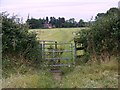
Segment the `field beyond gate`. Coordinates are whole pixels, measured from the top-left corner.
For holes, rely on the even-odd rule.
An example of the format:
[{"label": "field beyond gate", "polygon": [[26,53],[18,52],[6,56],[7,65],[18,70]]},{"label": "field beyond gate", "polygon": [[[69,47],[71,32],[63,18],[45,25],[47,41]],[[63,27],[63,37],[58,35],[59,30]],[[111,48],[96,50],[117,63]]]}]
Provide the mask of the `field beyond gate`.
[{"label": "field beyond gate", "polygon": [[37,33],[37,39],[40,40],[48,40],[60,42],[69,42],[73,41],[74,35],[75,37],[75,32],[77,32],[81,30],[81,29],[85,29],[83,28],[57,28],[53,29],[31,29],[28,31]]}]

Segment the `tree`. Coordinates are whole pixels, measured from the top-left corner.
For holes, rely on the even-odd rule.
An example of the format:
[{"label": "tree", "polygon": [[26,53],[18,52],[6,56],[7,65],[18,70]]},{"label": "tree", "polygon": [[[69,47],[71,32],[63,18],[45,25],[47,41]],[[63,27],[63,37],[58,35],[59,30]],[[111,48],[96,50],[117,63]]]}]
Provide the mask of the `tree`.
[{"label": "tree", "polygon": [[85,27],[85,23],[84,20],[80,19],[78,23],[78,26],[81,27]]},{"label": "tree", "polygon": [[47,16],[46,18],[46,22],[48,23],[49,22],[49,18]]},{"label": "tree", "polygon": [[69,18],[71,19],[67,20],[63,23],[63,27],[68,27],[66,28],[71,27],[76,27],[77,25],[77,23],[74,18]]},{"label": "tree", "polygon": [[95,16],[95,20],[102,18],[104,15],[105,17],[105,13],[98,13],[96,17]]}]

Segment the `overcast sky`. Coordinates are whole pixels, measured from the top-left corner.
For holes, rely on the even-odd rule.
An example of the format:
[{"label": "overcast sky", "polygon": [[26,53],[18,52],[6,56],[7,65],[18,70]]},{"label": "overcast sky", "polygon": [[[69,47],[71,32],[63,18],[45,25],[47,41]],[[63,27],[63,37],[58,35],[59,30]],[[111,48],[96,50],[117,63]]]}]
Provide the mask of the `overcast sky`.
[{"label": "overcast sky", "polygon": [[6,11],[12,15],[13,13],[18,15],[19,17],[23,17],[24,21],[27,19],[28,14],[34,18],[45,18],[47,15],[48,17],[53,16],[57,18],[60,17],[65,17],[67,19],[71,18],[75,18],[76,21],[79,21],[79,19],[84,19],[86,21],[90,20],[92,16],[95,17],[97,13],[103,13],[110,9],[112,7],[118,7],[118,1],[120,0],[0,0],[0,6],[1,10],[0,12]]}]

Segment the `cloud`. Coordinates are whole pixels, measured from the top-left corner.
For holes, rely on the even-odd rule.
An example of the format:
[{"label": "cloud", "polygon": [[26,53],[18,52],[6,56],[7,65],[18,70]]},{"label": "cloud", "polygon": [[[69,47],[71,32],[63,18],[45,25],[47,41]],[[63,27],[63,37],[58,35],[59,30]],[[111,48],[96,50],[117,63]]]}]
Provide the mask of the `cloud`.
[{"label": "cloud", "polygon": [[27,19],[26,18],[28,14],[28,13],[32,16],[36,18],[44,17],[49,16],[56,16],[54,17],[65,16],[67,18],[74,17],[78,20],[80,18],[82,18],[86,20],[90,18],[92,17],[90,16],[95,16],[97,13],[102,12],[106,12],[109,8],[113,7],[117,7],[117,0],[88,0],[90,1],[82,0],[2,0],[1,5],[2,3],[1,7],[1,11],[8,11],[10,13],[14,13],[19,15],[25,18],[23,19]]}]

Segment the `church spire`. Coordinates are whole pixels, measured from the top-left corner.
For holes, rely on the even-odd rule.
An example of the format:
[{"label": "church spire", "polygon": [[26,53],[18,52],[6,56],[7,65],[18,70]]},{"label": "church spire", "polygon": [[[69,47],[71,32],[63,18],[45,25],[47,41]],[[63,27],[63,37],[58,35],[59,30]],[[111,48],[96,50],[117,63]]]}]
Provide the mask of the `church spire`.
[{"label": "church spire", "polygon": [[27,19],[30,19],[30,16],[28,12],[28,16]]}]

